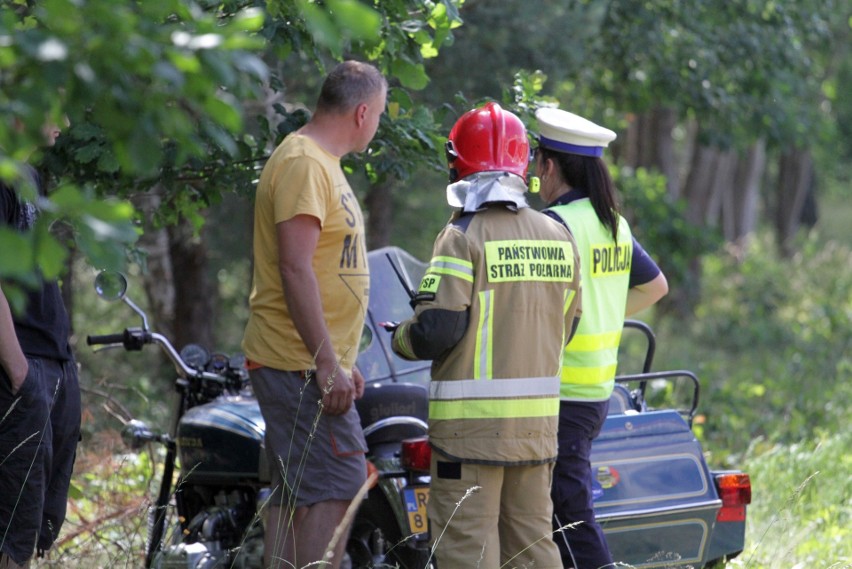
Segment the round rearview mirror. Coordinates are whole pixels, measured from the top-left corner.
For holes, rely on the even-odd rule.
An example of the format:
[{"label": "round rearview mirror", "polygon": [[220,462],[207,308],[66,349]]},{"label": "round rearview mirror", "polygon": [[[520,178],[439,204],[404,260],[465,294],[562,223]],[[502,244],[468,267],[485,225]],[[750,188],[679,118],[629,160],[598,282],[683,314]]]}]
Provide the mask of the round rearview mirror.
[{"label": "round rearview mirror", "polygon": [[127,279],[123,274],[113,271],[102,271],[96,276],[94,286],[98,295],[105,300],[111,301],[118,300],[124,297],[128,287]]}]

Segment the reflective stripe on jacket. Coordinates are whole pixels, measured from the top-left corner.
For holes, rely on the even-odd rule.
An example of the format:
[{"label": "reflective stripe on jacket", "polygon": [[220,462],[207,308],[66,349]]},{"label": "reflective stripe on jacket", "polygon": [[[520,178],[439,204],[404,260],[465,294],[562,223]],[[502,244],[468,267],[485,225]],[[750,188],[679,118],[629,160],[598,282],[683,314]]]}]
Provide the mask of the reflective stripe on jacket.
[{"label": "reflective stripe on jacket", "polygon": [[562,400],[581,401],[605,401],[612,393],[616,371],[618,350],[624,323],[631,264],[633,239],[627,221],[620,217],[617,243],[613,241],[611,232],[599,220],[589,199],[585,198],[548,209],[563,219],[575,237],[581,257],[581,274],[583,286],[583,317],[573,338],[566,348],[562,366],[560,396]]},{"label": "reflective stripe on jacket", "polygon": [[417,357],[411,331],[419,323],[419,342],[431,332],[422,325],[431,318],[469,312],[468,324],[460,340],[433,360],[429,415],[430,441],[437,451],[457,461],[493,464],[532,464],[555,460],[559,405],[559,377],[562,353],[579,306],[579,255],[569,233],[557,222],[527,207],[514,211],[502,205],[492,205],[478,213],[455,217],[436,239],[431,262],[417,292],[434,294],[434,299],[418,302],[414,318],[401,324],[394,336],[393,349],[405,357]]}]

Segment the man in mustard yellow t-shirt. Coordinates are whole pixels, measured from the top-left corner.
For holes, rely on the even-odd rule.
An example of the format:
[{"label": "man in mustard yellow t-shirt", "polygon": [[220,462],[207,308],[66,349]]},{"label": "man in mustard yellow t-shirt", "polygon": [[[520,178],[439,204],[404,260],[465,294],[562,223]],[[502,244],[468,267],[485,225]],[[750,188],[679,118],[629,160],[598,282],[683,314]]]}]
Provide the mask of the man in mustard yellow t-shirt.
[{"label": "man in mustard yellow t-shirt", "polygon": [[[370,65],[349,60],[337,66],[325,79],[312,120],[280,144],[265,165],[257,188],[255,209],[253,286],[243,348],[250,363],[251,381],[266,424],[266,446],[271,468],[273,493],[266,518],[264,568],[301,567],[322,560],[334,531],[366,477],[365,442],[353,400],[363,395],[364,379],[354,366],[369,297],[369,279],[363,219],[360,206],[341,169],[340,158],[351,152],[364,151],[373,138],[386,103],[387,83],[378,70]],[[339,568],[346,538],[338,540],[330,566]]]}]

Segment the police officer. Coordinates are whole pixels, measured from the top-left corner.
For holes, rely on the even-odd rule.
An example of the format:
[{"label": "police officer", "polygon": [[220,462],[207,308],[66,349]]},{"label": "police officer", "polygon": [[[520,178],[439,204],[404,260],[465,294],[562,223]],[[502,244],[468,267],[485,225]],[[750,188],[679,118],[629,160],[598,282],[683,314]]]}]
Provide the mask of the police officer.
[{"label": "police officer", "polygon": [[457,210],[435,241],[432,260],[419,286],[414,317],[400,324],[393,336],[393,350],[406,359],[433,359],[430,389],[429,429],[432,454],[429,514],[438,563],[442,569],[534,565],[540,569],[562,567],[558,550],[551,537],[552,504],[549,491],[555,458],[561,354],[573,330],[579,304],[579,256],[569,232],[560,224],[529,207],[525,198],[529,145],[525,128],[517,117],[493,102],[461,116],[450,132],[447,147],[451,183],[447,189],[448,203]]},{"label": "police officer", "polygon": [[583,317],[573,338],[566,348],[561,377],[559,432],[559,453],[553,480],[554,528],[567,528],[554,534],[565,566],[580,569],[597,569],[611,566],[612,560],[601,529],[595,520],[592,502],[593,475],[590,463],[591,442],[599,433],[607,414],[610,396],[613,390],[618,348],[625,318],[655,303],[669,291],[665,276],[633,237],[626,220],[619,215],[614,186],[602,157],[603,150],[616,136],[614,132],[574,114],[554,108],[541,108],[536,113],[540,133],[535,165],[541,184],[541,198],[549,205],[544,213],[564,223],[574,235],[580,252],[583,289]]}]

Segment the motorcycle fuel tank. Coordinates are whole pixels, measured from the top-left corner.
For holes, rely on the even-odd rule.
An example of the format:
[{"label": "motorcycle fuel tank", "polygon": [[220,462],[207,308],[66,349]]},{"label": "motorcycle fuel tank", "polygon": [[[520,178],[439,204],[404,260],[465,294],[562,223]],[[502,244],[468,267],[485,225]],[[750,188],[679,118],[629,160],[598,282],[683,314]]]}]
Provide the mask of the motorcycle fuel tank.
[{"label": "motorcycle fuel tank", "polygon": [[233,481],[240,479],[262,482],[268,481],[266,458],[263,446],[265,423],[255,398],[237,396],[220,398],[209,403],[189,409],[180,420],[177,439],[178,451],[182,471],[186,473],[185,480],[214,483],[227,479]]}]

